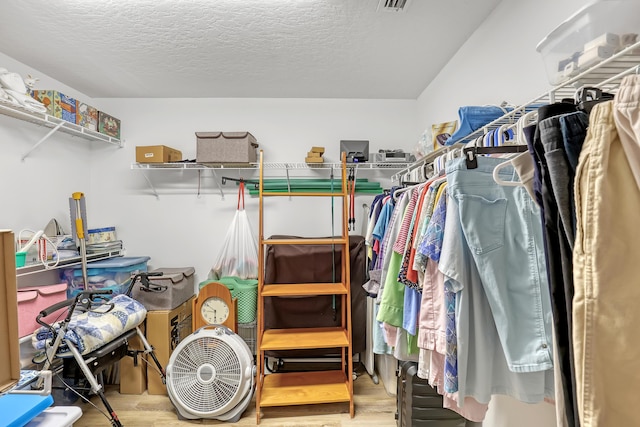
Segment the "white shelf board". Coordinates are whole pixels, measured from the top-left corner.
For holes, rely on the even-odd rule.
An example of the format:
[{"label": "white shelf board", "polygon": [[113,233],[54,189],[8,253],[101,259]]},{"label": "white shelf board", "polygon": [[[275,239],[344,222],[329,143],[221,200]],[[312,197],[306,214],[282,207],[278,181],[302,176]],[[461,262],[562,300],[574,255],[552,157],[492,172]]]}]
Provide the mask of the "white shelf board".
[{"label": "white shelf board", "polygon": [[72,123],[54,117],[44,113],[39,113],[28,110],[20,106],[5,100],[0,100],[0,114],[1,114],[48,128],[54,128],[62,123],[58,130],[65,133],[85,139],[93,141],[100,141],[119,146],[123,145],[122,140],[108,136]]}]

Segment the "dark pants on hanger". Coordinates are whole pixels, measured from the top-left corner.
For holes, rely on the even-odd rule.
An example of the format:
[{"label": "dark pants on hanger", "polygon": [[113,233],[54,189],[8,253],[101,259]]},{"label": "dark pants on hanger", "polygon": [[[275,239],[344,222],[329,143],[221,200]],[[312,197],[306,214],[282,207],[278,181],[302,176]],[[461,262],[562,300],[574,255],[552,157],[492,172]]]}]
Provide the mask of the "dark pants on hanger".
[{"label": "dark pants on hanger", "polygon": [[[534,143],[536,154],[540,158],[541,174],[541,193],[544,209],[544,225],[548,268],[554,314],[554,321],[558,346],[558,356],[562,378],[567,421],[570,426],[579,426],[579,420],[577,414],[576,393],[576,382],[572,341],[572,301],[574,292],[572,252],[575,236],[575,212],[573,186],[575,172],[571,161],[577,158],[586,135],[588,116],[581,112],[573,112],[544,119],[539,122]],[[563,105],[559,110],[567,109]]]}]

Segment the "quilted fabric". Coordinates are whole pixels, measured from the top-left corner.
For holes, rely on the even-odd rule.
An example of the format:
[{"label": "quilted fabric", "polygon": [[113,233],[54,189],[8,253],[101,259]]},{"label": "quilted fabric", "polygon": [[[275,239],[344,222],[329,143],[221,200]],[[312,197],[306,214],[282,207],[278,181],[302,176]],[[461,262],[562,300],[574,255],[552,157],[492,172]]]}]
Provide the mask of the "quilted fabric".
[{"label": "quilted fabric", "polygon": [[[71,355],[70,351],[66,342],[71,342],[76,346],[81,354],[85,355],[101,347],[126,332],[134,328],[144,321],[146,314],[146,309],[141,303],[125,295],[121,294],[113,297],[109,302],[113,304],[113,308],[108,304],[104,304],[90,311],[81,313],[74,313],[65,334],[65,339],[58,350],[57,357],[63,357]],[[44,350],[46,344],[54,338],[51,330],[45,327],[41,327],[32,334],[32,344],[36,350]],[[57,332],[61,326],[59,322],[52,325]]]}]

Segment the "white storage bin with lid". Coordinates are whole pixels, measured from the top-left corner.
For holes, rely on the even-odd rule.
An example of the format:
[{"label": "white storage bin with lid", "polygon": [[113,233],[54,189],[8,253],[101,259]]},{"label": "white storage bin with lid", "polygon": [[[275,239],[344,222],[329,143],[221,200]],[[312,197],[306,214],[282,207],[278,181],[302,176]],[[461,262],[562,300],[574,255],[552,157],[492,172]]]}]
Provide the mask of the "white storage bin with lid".
[{"label": "white storage bin with lid", "polygon": [[563,22],[551,32],[537,45],[536,49],[542,56],[546,69],[549,82],[553,85],[557,85],[582,72],[638,41],[640,30],[640,0],[598,0],[590,3]]}]

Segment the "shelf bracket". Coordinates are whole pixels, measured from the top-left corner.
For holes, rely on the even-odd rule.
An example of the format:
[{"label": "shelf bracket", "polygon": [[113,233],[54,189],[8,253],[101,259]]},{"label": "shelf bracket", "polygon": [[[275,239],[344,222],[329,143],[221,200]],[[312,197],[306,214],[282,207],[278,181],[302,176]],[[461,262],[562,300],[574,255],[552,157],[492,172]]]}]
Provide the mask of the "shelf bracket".
[{"label": "shelf bracket", "polygon": [[147,174],[144,170],[141,170],[142,174],[146,181],[149,187],[153,193],[157,200],[158,198],[159,200],[159,195],[156,190]]},{"label": "shelf bracket", "polygon": [[223,200],[225,200],[224,194],[220,180],[219,180],[214,168],[210,168],[211,172],[214,178],[214,181],[220,192],[221,198]]},{"label": "shelf bracket", "polygon": [[[287,189],[288,193],[291,193],[291,187],[289,171],[289,164],[287,163],[285,163],[286,174],[287,180]],[[290,195],[289,197],[289,201],[293,200],[292,199]]]},{"label": "shelf bracket", "polygon": [[24,161],[30,154],[32,152],[39,146],[43,143],[52,135],[62,127],[64,123],[62,120],[60,123],[59,123],[53,128],[42,138],[28,151],[23,155],[21,160]]}]

